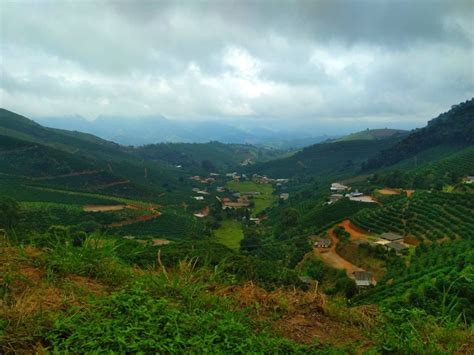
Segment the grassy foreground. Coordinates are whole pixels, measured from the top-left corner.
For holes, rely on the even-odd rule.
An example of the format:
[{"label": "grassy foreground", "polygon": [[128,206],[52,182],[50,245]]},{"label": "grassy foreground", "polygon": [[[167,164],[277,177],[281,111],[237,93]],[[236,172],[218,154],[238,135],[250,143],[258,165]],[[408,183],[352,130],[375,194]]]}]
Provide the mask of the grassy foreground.
[{"label": "grassy foreground", "polygon": [[217,267],[195,267],[195,262],[183,260],[172,269],[158,265],[144,270],[124,263],[117,253],[117,244],[100,236],[89,236],[78,246],[50,239],[48,248],[15,245],[3,238],[0,242],[0,353],[210,353],[333,354],[356,353],[451,353],[466,346],[469,333],[454,327],[440,326],[425,313],[407,311],[381,313],[374,307],[349,308],[342,302],[330,301],[322,294],[314,290],[307,291],[280,288],[267,292],[253,283],[239,284]]}]

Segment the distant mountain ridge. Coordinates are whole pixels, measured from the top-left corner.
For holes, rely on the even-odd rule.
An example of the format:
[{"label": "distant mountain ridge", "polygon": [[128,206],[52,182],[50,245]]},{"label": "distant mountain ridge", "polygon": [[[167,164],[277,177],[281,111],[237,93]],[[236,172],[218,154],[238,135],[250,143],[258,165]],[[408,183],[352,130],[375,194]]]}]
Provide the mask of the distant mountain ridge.
[{"label": "distant mountain ridge", "polygon": [[132,117],[106,116],[102,115],[93,121],[89,121],[80,116],[66,117],[45,117],[35,119],[44,126],[85,132],[125,145],[132,145],[136,146],[160,143],[206,143],[212,141],[218,141],[224,143],[264,145],[280,149],[300,148],[326,140],[331,137],[321,134],[312,134],[305,130],[298,130],[289,132],[283,128],[278,130],[272,130],[265,127],[260,123],[238,125],[213,121],[183,121],[171,120],[159,115],[143,117]]}]

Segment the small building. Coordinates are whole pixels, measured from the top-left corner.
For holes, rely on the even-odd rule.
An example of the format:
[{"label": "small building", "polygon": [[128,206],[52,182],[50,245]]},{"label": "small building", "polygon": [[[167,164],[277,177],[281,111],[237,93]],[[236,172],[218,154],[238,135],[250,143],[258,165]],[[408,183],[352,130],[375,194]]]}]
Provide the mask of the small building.
[{"label": "small building", "polygon": [[216,191],[220,193],[225,192],[225,188],[221,186],[219,187],[218,188],[217,186]]},{"label": "small building", "polygon": [[397,242],[390,242],[386,244],[385,243],[385,247],[388,249],[392,249],[395,250],[396,254],[402,254],[404,251],[408,249],[409,248],[405,245],[401,243]]},{"label": "small building", "polygon": [[391,242],[396,241],[401,241],[405,238],[404,237],[398,234],[390,232],[387,232],[380,235],[380,238],[387,240]]},{"label": "small building", "polygon": [[218,173],[210,173],[211,178],[212,177],[215,177],[221,175]]},{"label": "small building", "polygon": [[336,192],[343,192],[349,189],[349,187],[340,183],[336,183],[338,182],[331,184],[330,190]]},{"label": "small building", "polygon": [[204,197],[202,196],[193,196],[193,197],[195,200],[200,201],[204,200]]},{"label": "small building", "polygon": [[207,184],[211,184],[215,182],[215,179],[211,177],[201,180],[202,183]]},{"label": "small building", "polygon": [[356,286],[361,287],[366,287],[375,286],[376,282],[375,280],[372,272],[364,271],[354,271],[353,274],[356,285]]},{"label": "small building", "polygon": [[372,196],[367,196],[361,195],[363,196],[354,197],[352,196],[348,198],[352,201],[367,203],[374,203],[378,202],[371,197]]},{"label": "small building", "polygon": [[467,184],[474,184],[474,176],[467,176],[464,181]]},{"label": "small building", "polygon": [[260,218],[256,218],[252,217],[248,220],[251,222],[257,225],[259,225],[261,221]]},{"label": "small building", "polygon": [[364,196],[364,193],[360,192],[357,190],[353,192],[352,192],[349,194],[351,198],[352,197],[359,197]]},{"label": "small building", "polygon": [[284,201],[288,200],[289,198],[289,193],[281,193],[280,195],[280,199]]},{"label": "small building", "polygon": [[344,198],[345,197],[341,194],[331,194],[329,200],[330,203],[333,203],[338,201]]},{"label": "small building", "polygon": [[332,243],[331,239],[323,239],[316,241],[314,244],[315,247],[320,248],[328,248],[330,247]]}]

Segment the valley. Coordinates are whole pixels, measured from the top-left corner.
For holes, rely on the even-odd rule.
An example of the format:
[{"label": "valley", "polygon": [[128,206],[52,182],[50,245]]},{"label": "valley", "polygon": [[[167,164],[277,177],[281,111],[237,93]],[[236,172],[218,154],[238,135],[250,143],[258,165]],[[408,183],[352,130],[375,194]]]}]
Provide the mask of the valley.
[{"label": "valley", "polygon": [[[229,351],[229,344],[221,340],[228,332],[245,351],[258,348],[279,352],[345,352],[349,349],[383,352],[389,341],[395,352],[404,352],[409,334],[392,330],[412,325],[423,335],[412,344],[415,353],[472,349],[473,292],[474,188],[471,181],[474,168],[472,141],[474,104],[471,100],[440,116],[443,124],[433,121],[426,129],[373,136],[354,134],[345,139],[320,143],[292,152],[214,142],[198,144],[161,144],[128,148],[90,135],[46,128],[7,110],[0,111],[0,222],[2,258],[0,281],[0,349],[7,351],[76,351],[106,346],[119,351],[177,348],[177,352],[193,348],[192,324],[199,324],[200,347]],[[138,335],[143,312],[153,330],[150,346]],[[444,154],[434,155],[432,145],[423,143],[412,155],[411,142],[425,139],[437,140]],[[457,132],[459,118],[468,134],[448,148]],[[106,327],[115,339],[128,339],[107,343]],[[453,121],[455,133],[446,132],[446,121]],[[158,327],[153,320],[162,317],[168,326]],[[425,156],[415,166],[409,164],[419,155]],[[188,334],[181,344],[176,334]],[[90,307],[96,307],[98,316],[91,314]],[[173,334],[165,331],[173,323]],[[32,336],[24,330],[35,328]]]}]

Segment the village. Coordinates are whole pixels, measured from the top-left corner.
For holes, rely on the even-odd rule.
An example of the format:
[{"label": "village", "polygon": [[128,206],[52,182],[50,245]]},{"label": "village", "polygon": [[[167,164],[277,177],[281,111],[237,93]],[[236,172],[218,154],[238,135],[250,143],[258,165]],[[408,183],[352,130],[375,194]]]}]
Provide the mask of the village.
[{"label": "village", "polygon": [[[330,266],[339,269],[345,269],[348,276],[353,279],[358,287],[364,287],[375,286],[377,282],[373,272],[365,270],[354,265],[340,256],[337,252],[336,247],[339,242],[339,239],[335,232],[336,229],[342,230],[349,235],[349,242],[357,244],[364,243],[373,247],[380,247],[387,251],[391,251],[400,256],[405,254],[410,247],[405,241],[405,237],[399,234],[392,232],[386,232],[379,234],[375,234],[364,231],[352,225],[349,219],[342,222],[328,231],[326,237],[318,236],[312,236],[314,250],[317,255]],[[357,190],[351,192],[352,188],[349,186],[339,182],[333,182],[329,189],[331,193],[327,204],[329,205],[346,198],[352,201],[367,203],[378,203],[375,198]],[[386,189],[381,192],[388,194],[393,194],[402,192],[397,190]],[[410,194],[414,191],[407,191]]]},{"label": "village", "polygon": [[[274,200],[274,196],[268,196],[268,190],[260,186],[269,186],[271,191],[270,195],[273,193],[273,185],[276,189],[285,190],[284,184],[288,183],[289,179],[280,178],[276,179],[256,174],[249,176],[245,174],[240,175],[236,172],[222,173],[210,173],[208,177],[193,176],[189,179],[207,187],[192,187],[193,196],[192,197],[195,201],[210,202],[210,198],[215,197],[221,206],[222,210],[233,210],[251,208],[256,207],[257,212],[261,212],[263,206],[270,207],[272,203],[266,204],[258,203],[267,200]],[[208,216],[209,210],[208,205],[193,215],[198,218],[203,218]],[[281,192],[278,197],[283,201],[289,200],[289,193]],[[262,219],[252,216],[249,220],[258,225]],[[219,186],[211,186],[219,182]]]}]

